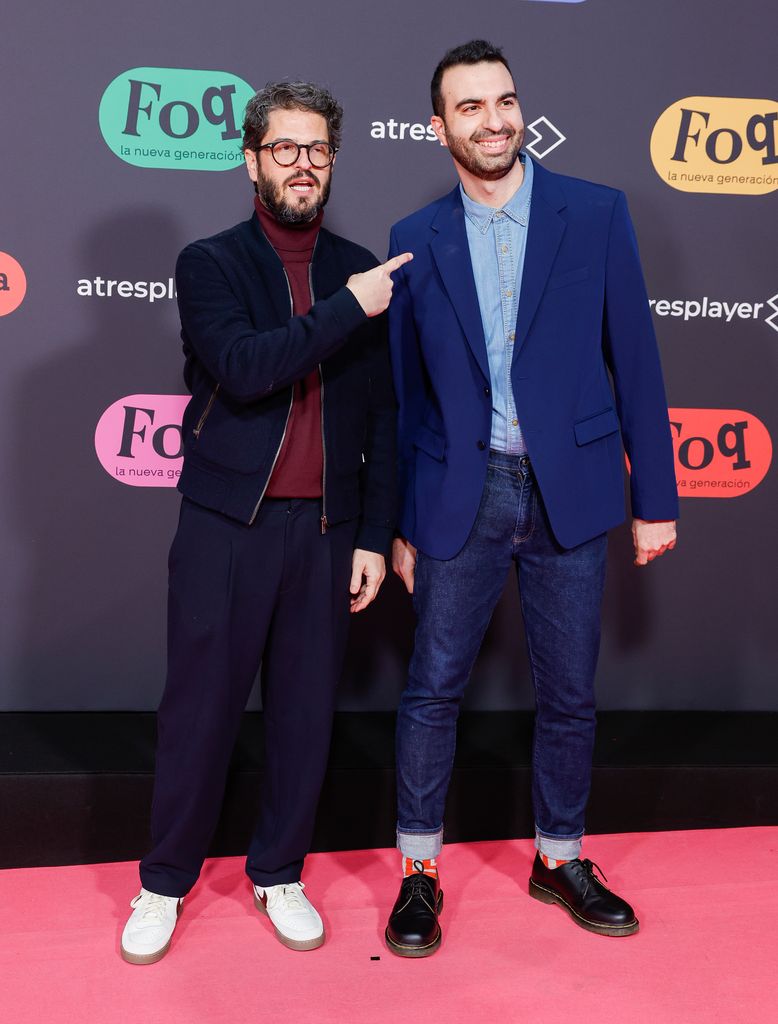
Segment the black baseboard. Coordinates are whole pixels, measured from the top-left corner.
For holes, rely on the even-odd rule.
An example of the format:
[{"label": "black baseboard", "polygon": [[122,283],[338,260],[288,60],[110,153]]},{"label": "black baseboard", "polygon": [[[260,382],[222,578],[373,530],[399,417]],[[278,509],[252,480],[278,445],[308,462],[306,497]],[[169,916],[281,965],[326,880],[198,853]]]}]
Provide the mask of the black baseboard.
[{"label": "black baseboard", "polygon": [[[0,867],[39,866],[137,859],[148,848],[148,819],[153,779],[155,723],[151,713],[8,713],[0,715],[0,805],[3,809]],[[594,833],[778,825],[778,714],[706,712],[606,712],[600,714],[587,828]],[[446,810],[446,839],[451,842],[530,837],[534,831],[529,797],[532,715],[524,712],[463,712],[460,721],[458,751]],[[319,851],[392,846],[394,842],[395,797],[394,792],[393,714],[339,713],[336,718],[330,762],[320,804],[312,849]],[[240,855],[247,847],[262,779],[261,713],[247,713],[244,718],[229,777],[223,810],[212,846],[212,855]]]}]

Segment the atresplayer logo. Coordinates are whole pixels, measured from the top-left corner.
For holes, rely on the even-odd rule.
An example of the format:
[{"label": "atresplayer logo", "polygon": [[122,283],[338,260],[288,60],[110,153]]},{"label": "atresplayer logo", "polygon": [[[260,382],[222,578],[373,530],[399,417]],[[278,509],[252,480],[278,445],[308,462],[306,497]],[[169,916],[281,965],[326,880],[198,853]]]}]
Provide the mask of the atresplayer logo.
[{"label": "atresplayer logo", "polygon": [[22,267],[16,259],[8,253],[0,251],[0,316],[6,315],[17,309],[25,297],[27,285],[26,276]]},{"label": "atresplayer logo", "polygon": [[135,394],[119,399],[106,409],[98,422],[95,434],[95,448],[99,461],[107,473],[119,482],[133,486],[150,487],[175,487],[180,477],[183,457],[181,421],[190,396]]},{"label": "atresplayer logo", "polygon": [[240,147],[242,114],[255,90],[243,80],[229,72],[143,67],[126,71],[112,81],[103,94],[99,109],[99,126],[105,142],[118,157],[128,163],[145,168],[171,168],[193,170],[223,170],[232,168],[244,162]]},{"label": "atresplayer logo", "polygon": [[764,478],[770,466],[772,457],[772,442],[767,428],[755,415],[740,410],[714,409],[670,408],[669,415],[674,449],[678,492],[680,497],[705,497],[732,498],[753,490]]},{"label": "atresplayer logo", "polygon": [[752,195],[765,194],[778,188],[778,103],[772,100],[719,97],[692,96],[679,100],[662,112],[654,127],[650,143],[651,158],[656,171],[669,186],[682,191]]}]

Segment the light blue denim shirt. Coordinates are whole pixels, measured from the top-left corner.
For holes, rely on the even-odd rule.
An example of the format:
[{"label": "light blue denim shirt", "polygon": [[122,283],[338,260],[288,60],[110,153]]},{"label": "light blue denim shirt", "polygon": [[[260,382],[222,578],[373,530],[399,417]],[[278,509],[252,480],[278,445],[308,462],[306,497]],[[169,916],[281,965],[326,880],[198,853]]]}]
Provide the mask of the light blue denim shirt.
[{"label": "light blue denim shirt", "polygon": [[471,200],[460,185],[465,214],[466,230],[486,345],[491,379],[492,415],[490,447],[495,450],[523,454],[526,448],[519,423],[511,381],[511,366],[528,231],[533,174],[532,159],[521,153],[524,170],[523,183],[501,209],[492,208]]}]

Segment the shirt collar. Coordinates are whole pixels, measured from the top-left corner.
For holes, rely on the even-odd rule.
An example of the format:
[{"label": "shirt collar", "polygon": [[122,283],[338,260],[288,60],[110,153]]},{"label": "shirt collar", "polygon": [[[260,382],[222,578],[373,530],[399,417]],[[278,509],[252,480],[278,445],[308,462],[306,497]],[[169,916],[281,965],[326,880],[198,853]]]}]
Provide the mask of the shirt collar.
[{"label": "shirt collar", "polygon": [[460,191],[466,216],[478,231],[485,234],[491,226],[496,213],[502,212],[512,220],[526,227],[528,221],[534,172],[532,159],[522,151],[520,158],[524,168],[524,175],[522,183],[508,201],[499,210],[477,202],[468,197],[460,182]]}]

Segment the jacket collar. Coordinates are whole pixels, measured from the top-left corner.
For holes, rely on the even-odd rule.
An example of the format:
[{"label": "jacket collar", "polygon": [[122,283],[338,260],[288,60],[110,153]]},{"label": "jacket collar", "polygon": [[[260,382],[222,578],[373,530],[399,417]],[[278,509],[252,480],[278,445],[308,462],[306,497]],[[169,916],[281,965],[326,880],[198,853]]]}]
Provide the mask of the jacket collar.
[{"label": "jacket collar", "polygon": [[[434,258],[448,295],[476,360],[486,379],[490,377],[486,346],[467,239],[464,212],[459,185],[435,204],[430,226],[434,234],[430,244]],[[529,226],[514,349],[514,359],[524,342],[536,312],[566,227],[565,218],[559,215],[566,205],[565,197],[554,175],[535,162]]]}]

